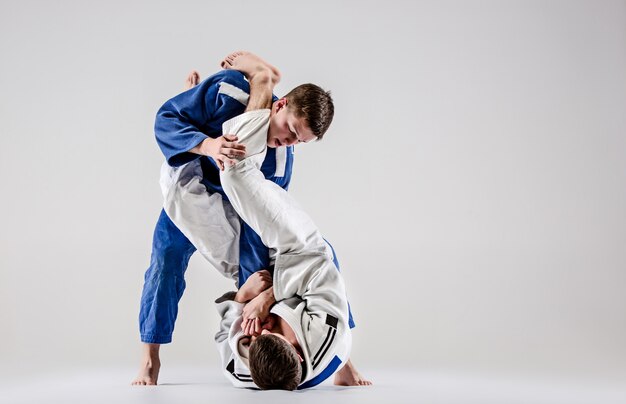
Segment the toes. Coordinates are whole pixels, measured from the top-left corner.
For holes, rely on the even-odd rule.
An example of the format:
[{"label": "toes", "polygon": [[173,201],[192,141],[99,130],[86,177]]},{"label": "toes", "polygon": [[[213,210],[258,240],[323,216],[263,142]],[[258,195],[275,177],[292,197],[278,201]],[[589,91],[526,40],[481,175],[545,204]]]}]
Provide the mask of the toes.
[{"label": "toes", "polygon": [[237,57],[242,56],[250,52],[240,51],[235,51],[227,56],[226,59],[227,60],[232,64],[232,63]]},{"label": "toes", "polygon": [[222,68],[227,69],[231,68],[234,60],[234,58],[231,53],[230,55],[226,56],[222,62],[220,64]]},{"label": "toes", "polygon": [[194,82],[194,78],[197,77],[197,72],[195,71],[191,71],[188,75],[186,79],[186,81],[192,83]]},{"label": "toes", "polygon": [[192,71],[188,77],[188,79],[187,80],[190,85],[194,86],[198,84],[199,80],[199,73],[196,71]]}]

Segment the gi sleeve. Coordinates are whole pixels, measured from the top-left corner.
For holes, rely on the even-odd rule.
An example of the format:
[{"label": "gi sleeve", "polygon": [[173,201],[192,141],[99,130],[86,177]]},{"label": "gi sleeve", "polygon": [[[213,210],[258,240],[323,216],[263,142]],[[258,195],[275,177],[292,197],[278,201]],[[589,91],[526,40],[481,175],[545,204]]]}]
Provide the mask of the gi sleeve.
[{"label": "gi sleeve", "polygon": [[318,316],[325,322],[326,315],[330,315],[335,318],[344,320],[348,318],[348,311],[345,285],[341,275],[327,255],[322,253],[301,254],[288,254],[277,257],[274,272],[274,289],[275,299],[279,301],[294,296],[299,296],[305,301],[308,314],[312,316]]},{"label": "gi sleeve", "polygon": [[221,135],[219,128],[224,120],[238,114],[245,109],[245,105],[231,97],[225,96],[219,91],[223,82],[237,88],[242,92],[249,90],[249,86],[240,72],[230,71],[223,71],[206,79],[198,85],[172,98],[163,104],[157,113],[154,130],[157,142],[169,165],[176,167],[198,158],[199,155],[188,152],[208,137],[217,137]]},{"label": "gi sleeve", "polygon": [[228,292],[218,299],[215,302],[217,310],[221,318],[219,329],[215,336],[215,340],[219,351],[222,363],[222,369],[226,369],[229,363],[234,357],[232,350],[229,343],[229,332],[233,324],[242,314],[244,304],[234,301],[235,293],[237,292]]},{"label": "gi sleeve", "polygon": [[237,340],[237,335],[241,335],[241,331],[233,330],[233,326],[241,317],[244,304],[233,301],[236,292],[228,292],[215,301],[218,312],[221,316],[220,327],[215,337],[222,364],[222,369],[223,373],[231,382],[235,387],[244,388],[256,388],[249,371],[241,361],[233,350],[232,342]]}]

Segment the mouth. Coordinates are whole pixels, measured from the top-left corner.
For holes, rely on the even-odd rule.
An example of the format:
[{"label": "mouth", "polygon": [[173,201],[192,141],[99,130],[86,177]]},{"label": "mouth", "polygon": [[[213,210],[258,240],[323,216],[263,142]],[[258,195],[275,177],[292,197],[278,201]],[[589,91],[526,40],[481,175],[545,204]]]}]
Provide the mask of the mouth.
[{"label": "mouth", "polygon": [[282,143],[279,141],[281,140],[275,139],[275,146],[278,147],[282,146]]}]

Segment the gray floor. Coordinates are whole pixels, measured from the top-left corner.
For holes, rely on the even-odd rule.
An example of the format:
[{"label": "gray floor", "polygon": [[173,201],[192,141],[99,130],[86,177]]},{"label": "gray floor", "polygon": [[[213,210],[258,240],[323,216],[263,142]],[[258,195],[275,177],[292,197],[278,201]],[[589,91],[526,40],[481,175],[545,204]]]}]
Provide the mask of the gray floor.
[{"label": "gray floor", "polygon": [[90,369],[58,371],[52,374],[29,377],[22,375],[5,374],[0,383],[0,403],[114,403],[118,404],[143,403],[157,404],[162,403],[295,403],[384,403],[491,404],[536,404],[552,403],[575,404],[581,403],[596,404],[626,404],[626,386],[613,383],[585,383],[569,381],[511,379],[500,376],[490,376],[381,369],[363,369],[376,385],[365,388],[339,388],[326,383],[315,389],[302,392],[264,392],[236,389],[230,386],[219,373],[207,367],[187,367],[163,370],[159,387],[133,387],[128,384],[134,375],[134,369]]}]

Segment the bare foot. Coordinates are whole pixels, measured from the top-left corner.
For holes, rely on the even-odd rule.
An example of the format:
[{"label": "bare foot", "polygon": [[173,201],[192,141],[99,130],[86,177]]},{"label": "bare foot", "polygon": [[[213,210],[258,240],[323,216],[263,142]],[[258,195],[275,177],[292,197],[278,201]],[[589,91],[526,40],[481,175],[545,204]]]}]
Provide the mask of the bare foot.
[{"label": "bare foot", "polygon": [[185,81],[184,90],[187,90],[192,88],[197,85],[200,81],[200,75],[196,70],[192,70],[187,77]]},{"label": "bare foot", "polygon": [[279,70],[259,57],[247,51],[239,51],[229,54],[220,64],[223,69],[229,69],[241,71],[250,81],[258,74],[268,74],[273,84],[277,84],[281,80],[281,75]]},{"label": "bare foot", "polygon": [[137,377],[132,381],[131,385],[157,385],[157,383],[160,367],[159,349],[161,345],[157,344],[144,344],[142,361],[140,367]]},{"label": "bare foot", "polygon": [[353,365],[349,359],[345,366],[336,373],[334,380],[334,384],[340,386],[367,386],[372,385],[372,382],[363,378]]}]

